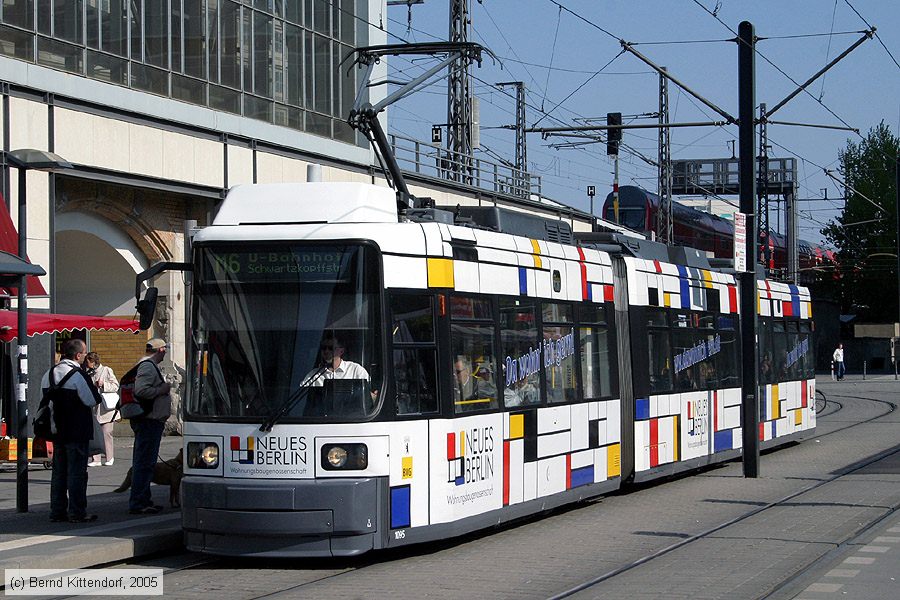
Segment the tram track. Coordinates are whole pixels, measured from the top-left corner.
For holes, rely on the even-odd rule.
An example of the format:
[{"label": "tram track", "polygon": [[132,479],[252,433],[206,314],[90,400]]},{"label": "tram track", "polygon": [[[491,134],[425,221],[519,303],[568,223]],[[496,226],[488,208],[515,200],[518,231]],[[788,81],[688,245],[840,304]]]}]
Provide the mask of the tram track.
[{"label": "tram track", "polygon": [[[827,478],[818,481],[772,502],[760,506],[701,532],[691,535],[668,546],[629,563],[590,579],[549,597],[549,600],[558,600],[571,597],[673,552],[710,537],[716,533],[770,510],[785,506],[796,498],[867,468],[873,464],[890,457],[900,455],[900,449],[892,448],[876,454],[861,462],[855,463],[851,469],[841,471]],[[887,405],[887,410],[880,414],[824,433],[815,437],[821,438],[874,422],[894,412],[897,408],[897,404],[889,401],[856,396],[837,396],[846,400],[857,400]],[[852,539],[856,539],[897,511],[899,507],[891,507],[890,511],[877,519],[863,525],[853,534]],[[798,574],[783,581],[767,595],[788,586],[801,575]],[[820,562],[851,541],[846,541],[815,561]],[[844,409],[843,403],[834,401],[830,403],[836,406],[836,410],[828,414],[832,415]]]}]

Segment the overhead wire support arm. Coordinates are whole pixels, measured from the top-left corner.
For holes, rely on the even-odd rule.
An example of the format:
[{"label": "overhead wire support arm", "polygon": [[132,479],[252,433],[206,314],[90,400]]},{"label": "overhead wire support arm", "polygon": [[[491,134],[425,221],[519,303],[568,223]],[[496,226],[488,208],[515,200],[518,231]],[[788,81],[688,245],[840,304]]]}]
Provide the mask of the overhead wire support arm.
[{"label": "overhead wire support arm", "polygon": [[804,83],[800,85],[796,89],[767,112],[767,116],[770,116],[803,91],[812,83],[817,79],[823,75],[841,60],[863,43],[874,36],[875,27],[865,31],[863,36],[852,45],[821,69]]},{"label": "overhead wire support arm", "polygon": [[859,134],[860,130],[857,128],[841,126],[837,125],[815,124],[781,121],[765,119],[768,124],[805,127],[850,131]]},{"label": "overhead wire support arm", "polygon": [[699,122],[671,123],[660,124],[656,123],[612,125],[594,125],[563,127],[538,127],[526,129],[528,133],[541,133],[544,138],[557,134],[564,134],[578,132],[602,131],[616,129],[658,129],[662,127],[670,128],[689,127],[720,126],[728,125],[731,121],[703,121]]},{"label": "overhead wire support arm", "polygon": [[639,59],[662,76],[669,80],[712,110],[727,120],[727,123],[737,123],[737,119],[725,111],[690,88],[682,82],[673,76],[666,70],[656,64],[633,47],[630,43],[623,40],[619,40],[623,50],[630,52]]}]

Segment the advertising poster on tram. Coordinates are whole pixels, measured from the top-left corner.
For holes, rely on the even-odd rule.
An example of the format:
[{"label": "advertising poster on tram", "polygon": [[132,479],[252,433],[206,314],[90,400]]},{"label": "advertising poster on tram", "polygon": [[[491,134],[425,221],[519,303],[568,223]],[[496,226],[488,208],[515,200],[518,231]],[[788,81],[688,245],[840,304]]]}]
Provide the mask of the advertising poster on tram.
[{"label": "advertising poster on tram", "polygon": [[709,392],[680,393],[681,409],[681,421],[683,425],[681,429],[681,442],[682,454],[680,458],[684,460],[706,456],[710,451],[710,403]]},{"label": "advertising poster on tram", "polygon": [[258,426],[252,427],[232,427],[223,438],[224,446],[221,456],[225,476],[240,478],[303,479],[314,477],[314,472],[312,439],[303,428],[288,426],[279,427],[276,433],[261,433]]},{"label": "advertising poster on tram", "polygon": [[458,419],[451,421],[431,421],[430,462],[432,523],[448,522],[461,518],[479,514],[502,507],[503,457],[503,414],[492,414]]}]

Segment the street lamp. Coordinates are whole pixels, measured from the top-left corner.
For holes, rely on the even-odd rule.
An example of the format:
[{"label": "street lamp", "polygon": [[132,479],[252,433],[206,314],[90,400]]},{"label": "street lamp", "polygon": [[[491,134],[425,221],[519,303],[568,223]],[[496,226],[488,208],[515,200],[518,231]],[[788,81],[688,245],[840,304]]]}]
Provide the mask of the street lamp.
[{"label": "street lamp", "polygon": [[[27,398],[28,376],[27,353],[27,300],[26,279],[23,274],[18,289],[18,313],[17,362],[18,366],[16,427],[17,449],[17,512],[28,512],[28,464],[27,453],[28,443],[27,420]],[[6,156],[9,164],[17,169],[19,174],[18,195],[18,250],[20,259],[27,262],[26,204],[26,170],[55,171],[73,168],[72,164],[51,152],[34,149],[19,149],[8,152]]]}]

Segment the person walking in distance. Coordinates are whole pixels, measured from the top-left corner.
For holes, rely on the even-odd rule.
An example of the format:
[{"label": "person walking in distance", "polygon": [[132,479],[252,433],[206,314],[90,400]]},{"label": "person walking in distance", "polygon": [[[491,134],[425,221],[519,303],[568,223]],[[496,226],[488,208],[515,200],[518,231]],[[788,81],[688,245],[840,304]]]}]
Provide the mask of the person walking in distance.
[{"label": "person walking in distance", "polygon": [[101,454],[93,455],[88,467],[94,467],[102,465],[109,466],[114,465],[114,440],[113,435],[114,423],[122,418],[115,406],[118,398],[119,383],[113,371],[109,366],[101,364],[98,352],[90,352],[86,355],[84,366],[85,370],[92,380],[104,401],[96,407],[95,411],[97,420],[100,424],[104,437],[104,450],[105,462],[101,463]]},{"label": "person walking in distance", "polygon": [[839,343],[833,354],[833,360],[835,364],[835,371],[837,380],[840,381],[843,379],[845,371],[844,362],[844,354],[843,345]]},{"label": "person walking in distance", "polygon": [[129,514],[156,514],[163,508],[153,503],[150,488],[165,422],[171,414],[170,383],[166,382],[158,366],[166,354],[167,346],[163,339],[153,338],[147,342],[145,356],[139,361],[134,384],[134,396],[142,406],[146,406],[145,413],[139,417],[130,419],[130,425],[134,433],[133,464],[133,476],[129,502]]},{"label": "person walking in distance", "polygon": [[93,407],[101,402],[101,397],[88,376],[80,367],[86,353],[86,346],[83,340],[73,339],[67,341],[62,347],[62,359],[44,375],[41,385],[44,395],[53,394],[53,420],[56,426],[56,432],[52,439],[54,443],[50,496],[50,521],[55,522],[69,521],[75,523],[96,521],[98,515],[88,515],[86,497],[88,477],[87,471],[89,442],[93,437]]}]

